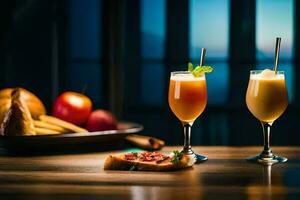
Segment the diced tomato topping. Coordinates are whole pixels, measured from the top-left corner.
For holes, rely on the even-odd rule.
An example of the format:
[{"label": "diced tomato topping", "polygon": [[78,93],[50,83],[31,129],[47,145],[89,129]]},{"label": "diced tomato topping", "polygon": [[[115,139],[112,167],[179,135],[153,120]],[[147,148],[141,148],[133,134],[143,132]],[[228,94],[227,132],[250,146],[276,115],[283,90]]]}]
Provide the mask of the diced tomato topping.
[{"label": "diced tomato topping", "polygon": [[133,160],[137,159],[137,154],[135,153],[129,153],[125,154],[125,159],[128,160]]},{"label": "diced tomato topping", "polygon": [[147,161],[145,162],[152,161],[157,161],[155,162],[159,163],[169,158],[170,157],[163,154],[156,152],[141,152],[139,153],[126,153],[125,155],[125,159],[130,161],[138,159],[140,161]]},{"label": "diced tomato topping", "polygon": [[139,160],[142,161],[159,161],[164,160],[169,157],[167,156],[157,152],[141,152],[139,155]]}]

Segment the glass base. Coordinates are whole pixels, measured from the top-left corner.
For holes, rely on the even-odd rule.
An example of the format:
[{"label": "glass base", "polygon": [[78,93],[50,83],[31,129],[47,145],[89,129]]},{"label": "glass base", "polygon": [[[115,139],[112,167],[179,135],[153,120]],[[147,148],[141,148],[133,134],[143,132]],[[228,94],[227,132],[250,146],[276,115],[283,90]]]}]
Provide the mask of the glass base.
[{"label": "glass base", "polygon": [[192,156],[195,158],[195,164],[198,164],[207,160],[208,158],[206,156],[194,153],[191,149],[187,150],[182,150],[182,153]]},{"label": "glass base", "polygon": [[205,156],[199,154],[195,154],[196,158],[196,164],[206,161],[208,158]]},{"label": "glass base", "polygon": [[288,160],[287,158],[275,155],[274,155],[271,157],[264,157],[264,155],[260,154],[259,155],[252,157],[246,158],[247,161],[261,163],[266,164],[283,163],[287,161]]}]

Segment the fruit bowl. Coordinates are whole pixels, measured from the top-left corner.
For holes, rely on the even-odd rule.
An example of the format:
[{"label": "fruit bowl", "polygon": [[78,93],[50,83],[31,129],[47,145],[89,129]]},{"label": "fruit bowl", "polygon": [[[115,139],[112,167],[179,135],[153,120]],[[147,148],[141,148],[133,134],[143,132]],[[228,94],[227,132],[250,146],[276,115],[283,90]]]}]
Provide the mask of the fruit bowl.
[{"label": "fruit bowl", "polygon": [[21,136],[0,136],[0,147],[6,150],[19,150],[29,152],[48,150],[53,151],[63,149],[74,149],[74,147],[78,147],[77,149],[83,146],[87,146],[91,145],[100,147],[104,144],[109,143],[113,143],[119,140],[121,140],[129,134],[138,133],[143,130],[143,126],[139,124],[130,122],[119,122],[117,130],[98,131],[92,132],[78,133],[74,133],[51,135]]}]

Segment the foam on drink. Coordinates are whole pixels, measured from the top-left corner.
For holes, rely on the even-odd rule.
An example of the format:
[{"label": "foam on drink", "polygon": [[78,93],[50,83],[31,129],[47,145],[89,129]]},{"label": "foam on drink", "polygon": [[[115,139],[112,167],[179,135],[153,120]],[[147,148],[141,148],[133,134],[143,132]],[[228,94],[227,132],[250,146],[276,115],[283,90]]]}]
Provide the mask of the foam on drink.
[{"label": "foam on drink", "polygon": [[195,77],[192,73],[189,73],[185,74],[180,74],[172,75],[170,79],[172,80],[179,81],[194,81],[205,80],[205,75],[199,77]]},{"label": "foam on drink", "polygon": [[250,79],[262,79],[266,80],[279,79],[284,79],[284,75],[282,74],[275,74],[275,71],[268,69],[266,69],[261,72],[262,73],[256,74],[251,74]]}]

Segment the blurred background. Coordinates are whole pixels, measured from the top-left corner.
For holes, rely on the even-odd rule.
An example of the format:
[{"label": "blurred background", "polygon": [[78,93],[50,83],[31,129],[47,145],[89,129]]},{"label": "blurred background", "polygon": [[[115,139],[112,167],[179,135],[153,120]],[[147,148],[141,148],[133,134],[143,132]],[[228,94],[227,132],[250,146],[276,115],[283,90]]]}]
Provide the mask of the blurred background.
[{"label": "blurred background", "polygon": [[37,94],[45,103],[50,113],[53,100],[63,91],[71,90],[80,92],[87,85],[86,94],[94,101],[94,108],[103,108],[111,110],[119,119],[141,123],[145,126],[144,134],[158,137],[166,140],[169,145],[181,144],[183,138],[181,125],[169,109],[167,97],[170,72],[176,70],[185,70],[189,61],[198,64],[201,47],[207,48],[206,63],[215,67],[214,73],[207,75],[208,95],[208,104],[205,111],[194,124],[192,135],[193,145],[262,145],[262,134],[260,124],[246,108],[245,97],[250,69],[273,68],[275,37],[282,37],[279,69],[285,71],[289,97],[289,106],[283,116],[274,123],[271,136],[272,145],[300,145],[299,110],[300,94],[296,88],[300,88],[299,56],[300,52],[300,1],[294,0],[145,0],[14,0],[1,2],[0,55],[0,88],[21,86]]}]

